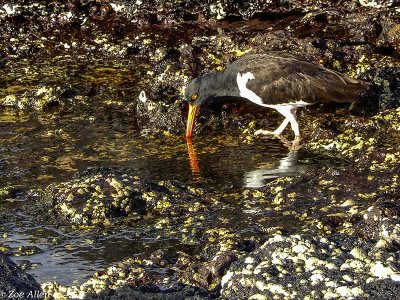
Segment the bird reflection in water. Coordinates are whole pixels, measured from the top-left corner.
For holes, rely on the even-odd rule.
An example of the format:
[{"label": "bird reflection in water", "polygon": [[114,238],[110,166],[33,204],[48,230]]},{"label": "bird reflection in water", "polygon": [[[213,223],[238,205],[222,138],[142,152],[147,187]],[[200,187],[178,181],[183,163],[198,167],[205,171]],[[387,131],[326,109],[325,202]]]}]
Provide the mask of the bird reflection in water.
[{"label": "bird reflection in water", "polygon": [[[288,147],[290,151],[286,156],[279,160],[277,167],[271,167],[271,165],[265,166],[260,166],[253,170],[244,173],[244,186],[248,188],[257,188],[262,187],[266,185],[266,180],[273,179],[284,176],[288,176],[296,174],[303,171],[307,170],[308,166],[299,162],[298,157],[298,151],[293,151]],[[196,182],[201,181],[200,170],[200,165],[192,139],[188,138],[186,139],[188,154],[188,158],[192,175],[192,179]]]},{"label": "bird reflection in water", "polygon": [[186,140],[188,153],[188,157],[192,174],[194,178],[194,179],[199,178],[200,169],[198,159],[197,157],[195,148],[193,144],[192,139],[188,138]]},{"label": "bird reflection in water", "polygon": [[271,168],[271,166],[265,167],[260,167],[248,172],[244,173],[244,183],[245,187],[250,188],[257,188],[262,187],[266,185],[266,180],[273,179],[284,176],[288,176],[293,175],[306,170],[308,167],[307,165],[299,163],[298,158],[298,151],[290,151],[286,156],[279,160],[279,165],[275,168]]}]

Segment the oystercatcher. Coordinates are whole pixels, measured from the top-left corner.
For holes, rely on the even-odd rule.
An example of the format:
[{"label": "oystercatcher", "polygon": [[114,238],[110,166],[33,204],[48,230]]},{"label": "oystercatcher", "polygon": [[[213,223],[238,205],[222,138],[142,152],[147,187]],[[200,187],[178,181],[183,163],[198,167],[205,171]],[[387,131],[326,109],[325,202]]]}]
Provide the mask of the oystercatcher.
[{"label": "oystercatcher", "polygon": [[275,109],[286,118],[275,131],[261,130],[255,131],[255,135],[270,134],[280,137],[289,122],[295,136],[294,143],[300,140],[299,126],[296,120],[296,109],[316,103],[337,102],[341,103],[358,101],[361,94],[368,89],[368,84],[362,81],[351,78],[346,75],[310,62],[292,54],[281,52],[268,52],[263,54],[246,55],[227,66],[224,70],[208,73],[192,80],[188,85],[185,92],[185,97],[189,104],[189,109],[186,132],[186,138],[192,137],[195,120],[201,104],[208,100],[223,96],[241,97],[261,106]]}]

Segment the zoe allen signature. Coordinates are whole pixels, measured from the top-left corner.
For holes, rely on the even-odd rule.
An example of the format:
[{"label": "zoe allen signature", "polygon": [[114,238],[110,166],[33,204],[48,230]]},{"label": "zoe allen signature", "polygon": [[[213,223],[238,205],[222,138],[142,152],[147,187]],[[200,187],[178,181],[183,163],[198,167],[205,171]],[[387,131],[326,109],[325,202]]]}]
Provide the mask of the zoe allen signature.
[{"label": "zoe allen signature", "polygon": [[42,299],[46,297],[46,293],[39,290],[35,290],[31,291],[20,292],[16,291],[12,291],[8,293],[2,292],[0,292],[0,299]]}]

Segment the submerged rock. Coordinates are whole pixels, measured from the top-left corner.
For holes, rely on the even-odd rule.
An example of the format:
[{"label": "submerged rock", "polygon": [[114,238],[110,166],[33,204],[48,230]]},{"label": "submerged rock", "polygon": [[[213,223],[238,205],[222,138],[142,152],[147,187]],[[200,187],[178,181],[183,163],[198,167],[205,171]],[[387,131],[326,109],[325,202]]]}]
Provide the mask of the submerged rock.
[{"label": "submerged rock", "polygon": [[43,299],[45,295],[42,291],[40,286],[33,277],[21,269],[4,254],[0,253],[0,299],[30,299],[28,298],[36,299]]}]

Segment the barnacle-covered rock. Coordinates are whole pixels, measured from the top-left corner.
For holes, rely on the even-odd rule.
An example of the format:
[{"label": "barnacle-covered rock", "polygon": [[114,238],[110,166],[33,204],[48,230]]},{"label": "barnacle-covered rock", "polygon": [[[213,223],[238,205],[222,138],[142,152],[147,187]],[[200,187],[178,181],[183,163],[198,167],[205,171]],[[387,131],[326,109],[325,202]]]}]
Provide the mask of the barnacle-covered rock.
[{"label": "barnacle-covered rock", "polygon": [[174,274],[176,270],[172,269],[163,269],[153,264],[150,260],[146,260],[138,258],[129,258],[102,271],[97,272],[87,281],[79,286],[63,286],[55,282],[47,282],[42,285],[43,291],[45,291],[49,297],[64,297],[72,299],[82,299],[93,298],[106,299],[111,297],[117,299],[153,299],[158,296],[162,299],[210,299],[210,295],[206,290],[193,286],[184,285],[175,281],[169,274]]},{"label": "barnacle-covered rock", "polygon": [[[62,183],[48,186],[43,193],[43,199],[51,209],[50,214],[77,225],[87,225],[110,226],[116,221],[126,220],[125,222],[140,219],[142,215],[149,214],[160,216],[167,216],[171,218],[175,216],[184,217],[183,213],[190,211],[194,212],[205,209],[203,202],[208,200],[198,198],[204,194],[202,190],[171,181],[152,182],[144,180],[127,172],[115,170],[104,170],[97,172],[93,170],[89,170],[78,178]],[[171,219],[173,223],[178,220]]]},{"label": "barnacle-covered rock", "polygon": [[[272,299],[277,296],[281,299],[313,299],[368,298],[384,298],[388,295],[394,295],[399,292],[400,270],[395,262],[395,254],[369,251],[369,245],[355,239],[340,235],[325,237],[314,237],[307,235],[293,235],[289,236],[275,235],[269,239],[258,249],[242,260],[234,263],[222,279],[221,299],[230,299],[234,297],[241,299]],[[383,290],[376,290],[376,286],[383,284],[387,287]]]},{"label": "barnacle-covered rock", "polygon": [[0,97],[0,106],[10,107],[20,109],[28,109],[43,110],[49,108],[60,106],[64,106],[75,102],[83,102],[85,98],[77,94],[71,87],[40,85],[39,85],[33,89],[29,86],[25,87],[19,86],[11,86],[0,93],[4,95]]},{"label": "barnacle-covered rock", "polygon": [[[97,273],[81,286],[64,286],[54,282],[43,283],[43,289],[55,299],[112,298],[119,299],[163,297],[173,299],[197,299],[215,297],[222,285],[222,298],[264,299],[277,298],[357,298],[387,299],[399,293],[398,246],[399,232],[398,211],[399,171],[399,100],[399,8],[391,1],[307,1],[239,1],[125,1],[69,0],[65,2],[5,0],[0,8],[0,105],[21,109],[67,108],[71,113],[79,102],[84,110],[118,109],[117,117],[135,116],[141,133],[161,134],[167,137],[184,130],[187,105],[183,99],[184,87],[190,79],[206,72],[219,70],[242,55],[277,50],[298,54],[308,60],[372,83],[371,94],[358,105],[352,105],[350,110],[359,116],[352,116],[347,108],[326,105],[309,107],[301,112],[306,135],[299,155],[311,159],[305,173],[264,181],[265,187],[252,187],[230,193],[209,191],[182,182],[146,180],[137,171],[116,169],[87,171],[70,180],[52,184],[42,191],[42,201],[21,205],[21,214],[2,213],[0,222],[8,225],[22,215],[33,216],[40,221],[65,225],[62,229],[93,229],[104,234],[134,228],[143,240],[154,239],[153,249],[142,257],[128,258]],[[251,135],[257,127],[275,125],[281,117],[256,112],[236,99],[221,99],[210,105],[204,103],[197,121],[196,133],[242,132],[241,142],[256,145],[259,141]],[[19,200],[20,188],[9,186],[0,190],[1,204]],[[34,247],[1,248],[9,253],[30,255],[39,249]],[[203,148],[203,155],[215,154],[215,146]],[[0,161],[0,171],[12,169],[7,161]],[[164,240],[173,245],[168,249],[157,243]],[[42,137],[50,138],[55,135],[48,130]],[[70,134],[56,130],[67,140]],[[313,166],[312,158],[318,160],[317,167]],[[164,152],[162,147],[150,151]]]}]

